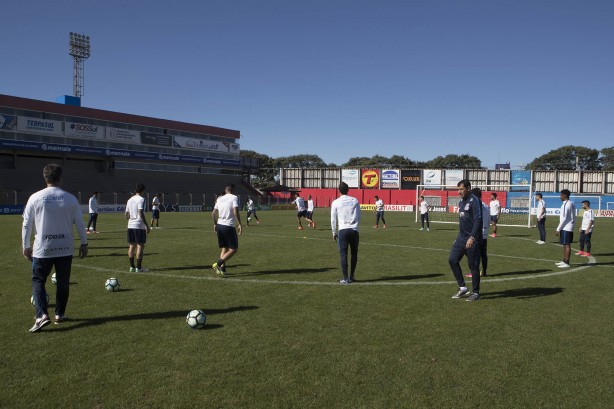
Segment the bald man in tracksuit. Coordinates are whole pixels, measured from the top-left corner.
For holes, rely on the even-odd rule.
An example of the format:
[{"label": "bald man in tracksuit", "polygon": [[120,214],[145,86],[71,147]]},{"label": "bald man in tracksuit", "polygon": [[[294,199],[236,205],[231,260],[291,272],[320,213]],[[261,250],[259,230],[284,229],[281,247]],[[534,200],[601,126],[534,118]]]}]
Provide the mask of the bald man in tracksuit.
[{"label": "bald man in tracksuit", "polygon": [[[461,197],[459,205],[459,233],[454,243],[449,256],[449,263],[459,287],[458,292],[451,298],[463,298],[467,297],[465,301],[475,301],[479,300],[480,282],[479,265],[480,249],[482,242],[482,207],[481,202],[475,195],[471,194],[471,185],[469,180],[464,179],[457,183],[458,188],[458,192]],[[460,261],[464,255],[467,255],[469,268],[472,274],[472,280],[473,292],[469,296],[460,265]]]}]

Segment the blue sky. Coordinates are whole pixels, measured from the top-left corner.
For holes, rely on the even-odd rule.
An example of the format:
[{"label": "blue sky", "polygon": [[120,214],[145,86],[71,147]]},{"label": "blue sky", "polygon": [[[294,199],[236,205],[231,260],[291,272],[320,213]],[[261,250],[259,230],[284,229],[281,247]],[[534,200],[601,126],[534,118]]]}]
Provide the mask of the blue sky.
[{"label": "blue sky", "polygon": [[105,1],[27,0],[3,2],[0,27],[3,49],[0,65],[0,93],[54,102],[57,96],[72,93],[72,60],[68,53],[68,33],[72,31],[91,36],[92,56],[85,64],[85,91],[83,106],[241,130],[241,147],[276,157],[304,153],[316,154],[329,163],[341,164],[353,156],[402,155],[414,160],[430,160],[439,155],[468,153],[477,156],[486,167],[509,161],[514,168],[563,145],[580,145],[598,149],[614,146],[614,0],[516,0],[328,1],[259,0]]}]

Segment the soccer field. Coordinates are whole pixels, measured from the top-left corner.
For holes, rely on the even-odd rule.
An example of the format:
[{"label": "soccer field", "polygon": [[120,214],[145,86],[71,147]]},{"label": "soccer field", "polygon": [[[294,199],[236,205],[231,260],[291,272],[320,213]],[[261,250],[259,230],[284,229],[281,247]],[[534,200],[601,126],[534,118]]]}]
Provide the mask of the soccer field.
[{"label": "soccer field", "polygon": [[[238,253],[228,264],[228,277],[220,278],[210,269],[220,253],[209,213],[162,213],[159,229],[149,234],[143,265],[150,273],[129,273],[124,215],[101,214],[97,224],[102,233],[89,235],[89,257],[74,260],[66,322],[32,334],[27,331],[32,324],[30,265],[20,253],[21,216],[0,216],[0,250],[3,256],[0,291],[2,328],[0,335],[0,408],[524,408],[611,408],[614,397],[612,384],[614,361],[613,295],[614,291],[614,219],[596,219],[591,258],[572,256],[572,269],[558,269],[554,263],[561,260],[562,250],[553,231],[559,219],[548,218],[548,244],[539,246],[537,229],[500,227],[497,238],[489,238],[489,277],[483,278],[480,301],[472,303],[449,298],[458,290],[446,259],[458,228],[453,224],[432,224],[430,232],[418,231],[414,213],[386,213],[388,229],[373,229],[375,214],[362,211],[357,283],[341,286],[338,251],[330,233],[329,209],[316,209],[317,229],[297,230],[294,211],[258,212],[262,224],[245,227]],[[185,323],[186,314],[196,308],[208,314],[204,330],[192,330]],[[118,277],[122,290],[111,294],[103,288],[106,278]],[[55,288],[48,280],[47,286],[53,311]],[[466,258],[461,265],[468,272]]]}]

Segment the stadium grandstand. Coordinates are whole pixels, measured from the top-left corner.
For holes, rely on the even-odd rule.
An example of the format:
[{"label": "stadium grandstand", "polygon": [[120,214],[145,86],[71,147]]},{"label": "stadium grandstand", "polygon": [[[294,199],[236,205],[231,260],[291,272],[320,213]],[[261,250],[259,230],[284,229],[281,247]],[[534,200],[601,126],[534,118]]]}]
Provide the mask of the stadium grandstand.
[{"label": "stadium grandstand", "polygon": [[259,165],[255,159],[242,160],[240,153],[240,131],[215,127],[83,107],[72,97],[61,98],[59,102],[48,102],[0,94],[0,201],[5,213],[21,213],[20,206],[24,205],[30,195],[43,187],[42,168],[50,162],[61,164],[65,169],[64,188],[76,195],[82,204],[86,204],[93,191],[100,192],[99,201],[101,205],[124,205],[131,194],[136,183],[141,182],[146,185],[148,195],[162,193],[165,210],[199,211],[212,207],[216,197],[228,183],[234,183],[240,196],[260,194],[245,181],[243,175]]}]

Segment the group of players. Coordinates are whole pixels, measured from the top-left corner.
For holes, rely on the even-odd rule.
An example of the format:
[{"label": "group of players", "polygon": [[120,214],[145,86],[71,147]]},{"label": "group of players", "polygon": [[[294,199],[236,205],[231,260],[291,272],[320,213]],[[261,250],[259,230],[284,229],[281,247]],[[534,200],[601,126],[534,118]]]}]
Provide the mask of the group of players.
[{"label": "group of players", "polygon": [[[36,332],[51,322],[47,314],[48,302],[46,298],[45,283],[52,269],[56,270],[57,287],[54,322],[58,324],[66,320],[65,311],[68,299],[70,273],[74,249],[73,224],[77,229],[80,239],[79,256],[83,258],[88,254],[87,236],[79,203],[75,197],[61,188],[63,167],[50,163],[42,170],[47,188],[33,194],[26,204],[23,215],[22,242],[23,254],[32,264],[32,292],[36,310],[35,323],[29,332]],[[480,189],[471,189],[471,183],[465,179],[458,182],[459,204],[459,233],[452,247],[448,261],[459,287],[458,292],[451,298],[464,298],[468,301],[480,300],[480,276],[487,276],[487,237],[496,237],[496,226],[501,210],[500,204],[493,192],[489,206],[482,202]],[[342,274],[342,285],[355,281],[359,239],[360,207],[357,199],[348,195],[349,187],[342,181],[339,186],[340,196],[331,203],[331,227],[334,241],[338,241]],[[243,234],[237,195],[232,184],[225,187],[225,194],[217,198],[212,214],[213,225],[221,252],[218,261],[212,265],[213,271],[222,276],[226,274],[226,262],[235,255],[238,249],[238,235]],[[145,185],[138,183],[133,196],[127,202],[125,215],[128,222],[127,238],[129,245],[128,253],[131,272],[148,271],[142,267],[144,247],[150,228],[145,217]],[[568,189],[559,192],[562,203],[559,224],[556,230],[563,248],[563,260],[556,265],[560,268],[569,268],[576,212]],[[580,251],[575,255],[590,256],[594,214],[586,200],[582,204],[584,211],[580,235]],[[301,218],[306,218],[309,227],[317,227],[313,218],[314,202],[310,194],[307,202],[299,195],[293,200],[297,207],[298,230],[303,230]],[[540,233],[539,245],[545,243],[546,205],[541,194],[537,193],[537,223]],[[467,290],[459,261],[467,255],[473,289],[471,293]],[[386,229],[383,201],[376,196],[375,209],[377,214],[374,228],[378,228],[380,219]],[[429,231],[428,204],[421,195],[420,208],[423,231],[425,222]],[[90,200],[90,218],[87,233],[91,224],[96,232],[96,192]],[[160,194],[152,200],[152,228],[155,220],[159,224]],[[248,225],[252,215],[260,225],[253,200],[248,197],[247,208]],[[30,240],[34,229],[36,233],[33,247]],[[492,234],[488,234],[490,225],[494,226]],[[349,266],[347,259],[349,253],[351,257]]]}]

